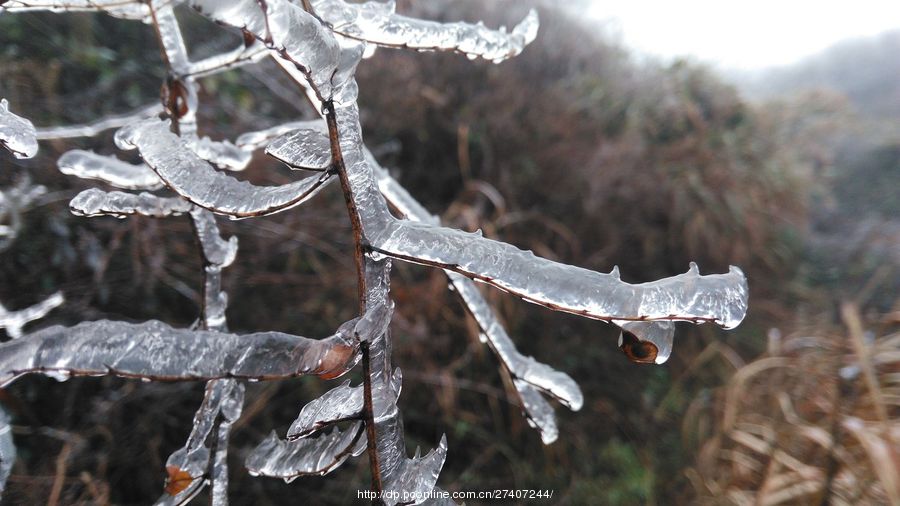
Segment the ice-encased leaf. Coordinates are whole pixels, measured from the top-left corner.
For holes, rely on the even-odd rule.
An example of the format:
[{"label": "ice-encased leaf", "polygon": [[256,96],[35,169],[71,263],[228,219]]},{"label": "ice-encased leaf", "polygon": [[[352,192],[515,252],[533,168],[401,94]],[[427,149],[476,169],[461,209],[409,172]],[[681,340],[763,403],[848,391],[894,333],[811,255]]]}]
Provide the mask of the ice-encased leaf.
[{"label": "ice-encased leaf", "polygon": [[[364,394],[362,384],[351,388],[349,379],[345,382],[306,404],[302,409],[296,420],[291,424],[286,436],[288,440],[293,440],[306,437],[320,430],[336,423],[361,417],[363,412]],[[402,382],[402,374],[398,367],[393,373],[391,390],[396,396],[394,402],[395,404],[400,393]],[[375,413],[376,419],[384,413]]]},{"label": "ice-encased leaf", "polygon": [[234,378],[268,380],[313,374],[325,378],[337,377],[344,373],[358,361],[357,347],[351,334],[355,319],[343,324],[335,335],[318,340],[277,332],[262,332],[242,335],[202,330],[177,329],[155,320],[138,324],[102,320],[81,323],[72,327],[53,326],[0,345],[0,388],[27,373],[56,373],[91,376],[112,375],[169,381]]},{"label": "ice-encased leaf", "polygon": [[38,144],[36,136],[36,130],[31,121],[15,114],[9,111],[9,105],[7,99],[0,99],[0,145],[11,152],[17,158],[31,158],[35,156],[38,150]]},{"label": "ice-encased leaf", "polygon": [[253,0],[236,0],[228,3],[217,0],[190,0],[190,5],[214,21],[243,29],[255,36],[283,59],[287,60],[303,72],[323,99],[328,99],[341,84],[332,80],[339,63],[340,47],[334,35],[317,19],[303,10],[301,6],[285,0],[268,0],[264,3]]},{"label": "ice-encased leaf", "polygon": [[329,168],[331,164],[330,142],[326,133],[319,129],[299,129],[280,136],[270,142],[266,149],[266,153],[283,162],[292,168],[321,171]]},{"label": "ice-encased leaf", "polygon": [[129,146],[138,148],[144,160],[171,189],[194,204],[214,212],[238,218],[266,215],[298,205],[315,195],[331,177],[330,173],[325,173],[280,186],[262,187],[238,180],[216,170],[192,151],[187,141],[170,132],[169,122],[152,119],[125,127],[117,133],[117,142],[122,146]]},{"label": "ice-encased leaf", "polygon": [[16,448],[13,440],[9,417],[5,410],[0,405],[0,498],[2,498],[6,482],[11,472],[16,456]]},{"label": "ice-encased leaf", "polygon": [[239,148],[235,145],[228,141],[214,141],[207,137],[204,137],[194,142],[191,147],[198,156],[219,168],[234,171],[240,171],[244,170],[252,158],[252,154]]},{"label": "ice-encased leaf", "polygon": [[305,475],[325,475],[339,466],[350,456],[358,453],[358,441],[365,435],[361,422],[356,422],[343,431],[336,427],[329,433],[313,437],[290,441],[282,440],[273,432],[248,455],[245,464],[250,474],[289,479]]},{"label": "ice-encased leaf", "polygon": [[613,320],[622,330],[619,337],[618,344],[620,348],[630,360],[639,363],[652,363],[661,364],[667,361],[672,352],[675,328],[674,322],[659,321],[655,322],[621,321]]},{"label": "ice-encased leaf", "polygon": [[144,164],[135,165],[124,162],[113,156],[100,155],[90,151],[76,149],[64,153],[58,160],[57,164],[61,173],[85,179],[100,180],[117,188],[131,190],[154,190],[164,187],[163,183],[159,178],[149,167]]},{"label": "ice-encased leaf", "polygon": [[361,3],[348,3],[341,0],[314,0],[312,4],[316,13],[339,34],[383,46],[408,48],[420,50],[442,50],[459,52],[472,58],[479,57],[498,62],[517,55],[536,37],[539,24],[537,12],[532,9],[522,21],[509,32],[504,28],[497,30],[488,29],[483,23],[470,24],[462,22],[442,23],[407,17],[394,13],[395,2],[370,1]]},{"label": "ice-encased leaf", "polygon": [[[323,136],[327,137],[327,131],[324,123],[320,120],[307,120],[303,121],[294,121],[281,124],[265,129],[241,134],[235,141],[235,145],[241,149],[251,151],[264,147],[272,140],[283,135],[296,130],[313,130],[323,132]],[[326,148],[330,154],[330,145]]]},{"label": "ice-encased leaf", "polygon": [[56,292],[44,300],[36,304],[21,310],[13,311],[9,311],[0,304],[0,328],[5,328],[8,335],[12,338],[20,338],[23,334],[23,326],[29,322],[37,320],[47,315],[50,311],[64,303],[64,295],[60,292]]},{"label": "ice-encased leaf", "polygon": [[222,458],[227,450],[228,437],[231,425],[239,417],[242,410],[244,395],[244,386],[233,379],[210,380],[206,386],[203,400],[194,417],[192,429],[184,446],[171,454],[166,463],[168,477],[165,491],[155,504],[161,506],[184,504],[196,495],[207,482],[210,459],[214,459],[212,478],[214,489],[221,488],[221,482],[217,488],[215,482],[227,481],[227,470]]},{"label": "ice-encased leaf", "polygon": [[107,0],[9,0],[0,3],[0,14],[5,10],[12,12],[37,11],[66,12],[93,11],[101,11],[117,18],[146,21],[150,16],[149,6],[139,1]]},{"label": "ice-encased leaf", "polygon": [[75,215],[88,217],[101,216],[110,216],[121,218],[136,214],[158,218],[179,215],[189,212],[193,207],[191,203],[181,198],[175,197],[160,197],[153,194],[144,192],[137,194],[115,191],[107,192],[94,188],[80,192],[69,203],[70,211]]}]

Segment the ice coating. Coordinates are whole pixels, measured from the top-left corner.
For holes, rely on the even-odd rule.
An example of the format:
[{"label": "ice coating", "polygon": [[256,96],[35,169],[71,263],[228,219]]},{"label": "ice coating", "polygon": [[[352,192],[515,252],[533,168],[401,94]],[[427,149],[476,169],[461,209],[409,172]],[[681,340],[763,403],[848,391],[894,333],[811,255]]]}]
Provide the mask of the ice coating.
[{"label": "ice coating", "polygon": [[521,400],[523,413],[529,425],[539,431],[543,444],[549,444],[555,442],[558,437],[558,429],[554,409],[540,394],[532,385],[518,378],[513,377],[513,384]]},{"label": "ice coating", "polygon": [[[438,446],[422,458],[418,449],[412,458],[407,458],[402,416],[397,405],[401,387],[399,371],[392,370],[390,332],[386,331],[383,335],[370,343],[370,375],[376,438],[375,444],[381,474],[383,489],[393,493],[385,501],[388,506],[401,502],[407,502],[420,497],[434,488],[445,459],[447,449],[446,436],[442,436]],[[367,307],[390,306],[389,289],[391,264],[389,260],[376,260],[370,256],[365,256],[365,264],[367,287]]]},{"label": "ice coating", "polygon": [[245,169],[252,158],[252,154],[239,148],[235,145],[228,141],[214,141],[207,137],[203,137],[192,144],[193,151],[201,158],[211,163],[221,169],[225,169],[233,171],[241,171]]},{"label": "ice coating", "polygon": [[257,62],[263,59],[268,53],[267,49],[258,41],[254,41],[249,46],[243,44],[228,52],[217,54],[199,61],[190,63],[189,74],[196,78],[209,76],[245,65]]},{"label": "ice coating", "polygon": [[137,1],[129,2],[121,0],[8,0],[0,5],[0,13],[7,11],[14,12],[37,11],[66,12],[93,11],[101,11],[118,18],[145,21],[149,18],[150,12],[147,5]]},{"label": "ice coating", "polygon": [[288,441],[282,440],[273,432],[248,455],[245,465],[251,474],[288,479],[306,475],[325,475],[338,467],[351,455],[357,454],[357,441],[365,437],[362,423],[356,422],[343,431],[336,427],[329,433],[314,437]]},{"label": "ice coating", "polygon": [[7,99],[0,99],[0,145],[9,151],[17,158],[31,158],[35,156],[38,150],[38,145],[36,135],[36,130],[31,121],[25,118],[19,116],[9,111],[9,105]]},{"label": "ice coating", "polygon": [[130,123],[134,123],[146,118],[157,115],[162,111],[161,105],[158,102],[144,106],[132,113],[121,115],[108,116],[89,123],[83,124],[37,128],[37,139],[41,140],[46,139],[61,139],[66,138],[89,137],[96,135],[103,131],[114,128],[119,128]]},{"label": "ice coating", "polygon": [[0,328],[5,328],[9,337],[14,338],[20,338],[23,334],[23,327],[29,322],[37,320],[46,316],[49,312],[63,304],[65,300],[62,292],[56,292],[42,301],[36,304],[21,310],[13,311],[9,311],[0,303]]},{"label": "ice coating", "polygon": [[680,320],[696,322],[714,322],[727,329],[736,327],[746,314],[748,296],[746,279],[738,267],[731,267],[728,273],[702,276],[694,267],[684,274],[647,283],[630,285],[613,276],[551,261],[501,242],[485,238],[479,234],[424,224],[395,220],[378,235],[373,237],[371,244],[374,250],[392,257],[454,271],[495,286],[529,301],[557,310],[602,320]]},{"label": "ice coating", "polygon": [[[251,151],[264,147],[272,140],[294,130],[317,130],[322,132],[327,138],[327,128],[322,120],[306,120],[304,121],[294,121],[281,124],[262,130],[244,133],[235,140],[235,145],[241,149]],[[330,154],[330,147],[327,147],[328,150]]]},{"label": "ice coating", "polygon": [[160,218],[188,213],[193,207],[188,201],[177,197],[159,197],[153,194],[144,192],[137,194],[116,191],[108,192],[92,188],[81,192],[70,201],[70,210],[73,214],[86,217],[103,216],[110,216],[121,218],[131,215],[137,214],[150,217]]},{"label": "ice coating", "polygon": [[298,205],[312,197],[331,178],[331,174],[325,173],[280,186],[262,187],[235,179],[214,169],[191,149],[188,142],[169,131],[169,122],[152,119],[121,129],[116,139],[121,145],[137,147],[145,161],[171,189],[194,204],[214,212],[238,218],[266,215]]},{"label": "ice coating", "polygon": [[532,9],[520,23],[509,33],[505,28],[490,30],[481,23],[471,24],[462,22],[442,23],[407,17],[394,13],[395,2],[370,1],[362,3],[347,3],[341,0],[313,0],[312,4],[316,13],[339,34],[383,46],[408,48],[420,50],[436,50],[455,51],[471,57],[482,57],[496,63],[520,54],[525,46],[535,39],[539,24],[537,12]]},{"label": "ice coating", "polygon": [[271,141],[266,148],[266,153],[283,162],[292,168],[321,171],[329,168],[331,164],[330,142],[326,131],[318,129],[299,129],[280,136]]},{"label": "ice coating", "polygon": [[[363,389],[362,385],[351,387],[349,379],[345,382],[306,404],[302,409],[296,420],[291,424],[286,436],[288,440],[292,440],[306,437],[317,431],[339,422],[362,417],[363,405]],[[402,381],[402,375],[399,368],[394,371],[392,379],[392,391],[399,397]]]},{"label": "ice coating", "polygon": [[[583,396],[577,384],[569,376],[535,360],[521,355],[486,301],[471,280],[461,275],[445,271],[453,286],[476,321],[491,348],[504,365],[508,373],[513,377],[515,386],[527,418],[540,431],[543,443],[549,444],[557,438],[558,432],[552,407],[539,396],[539,391],[555,397],[572,410],[579,410],[583,403]],[[410,220],[439,224],[439,219],[433,216],[381,167],[367,149],[365,154],[374,171],[381,191],[391,205]]]},{"label": "ice coating", "polygon": [[161,188],[165,185],[152,170],[144,164],[135,165],[124,162],[113,156],[100,155],[90,151],[76,149],[64,153],[58,160],[57,164],[61,173],[85,179],[100,180],[117,188],[131,190],[153,190]]},{"label": "ice coating", "polygon": [[[206,387],[201,405],[195,414],[191,431],[184,446],[171,454],[166,462],[169,478],[165,493],[154,503],[159,506],[183,504],[198,493],[205,484],[211,458],[215,459],[213,475],[214,491],[216,480],[227,480],[227,476],[223,476],[216,472],[216,466],[224,463],[219,461],[227,450],[227,440],[231,425],[240,415],[242,409],[244,396],[244,386],[233,379],[209,380]],[[184,472],[191,478],[188,484],[173,485],[172,481],[174,477],[187,481]],[[211,432],[218,441],[215,445],[208,444]],[[214,455],[210,446],[217,448]]]},{"label": "ice coating", "polygon": [[674,322],[660,321],[656,322],[621,321],[613,320],[615,324],[621,327],[622,331],[619,337],[618,345],[630,360],[640,363],[652,363],[661,364],[667,361],[672,352],[675,327]]},{"label": "ice coating", "polygon": [[222,2],[218,0],[190,0],[190,5],[214,21],[247,30],[283,59],[288,61],[304,74],[318,92],[321,98],[331,97],[335,87],[332,82],[332,77],[337,68],[340,55],[340,47],[333,34],[322,23],[305,11],[300,5],[284,0],[268,0],[264,3],[253,0],[236,0],[232,2]]},{"label": "ice coating", "polygon": [[232,236],[228,240],[224,240],[221,236],[213,214],[201,208],[193,207],[190,212],[195,232],[201,247],[205,274],[203,295],[204,299],[201,320],[204,327],[211,330],[226,331],[227,327],[225,317],[228,299],[226,294],[221,288],[221,270],[230,265],[236,257],[238,245],[237,237]]},{"label": "ice coating", "polygon": [[11,472],[16,456],[16,448],[13,441],[10,423],[10,417],[0,405],[0,498],[2,498],[6,482]]},{"label": "ice coating", "polygon": [[155,7],[154,18],[165,60],[174,76],[172,80],[166,82],[164,86],[164,100],[169,113],[177,119],[177,125],[179,133],[186,138],[196,139],[197,124],[196,114],[198,107],[198,98],[196,82],[190,74],[191,64],[181,31],[174,10],[173,3],[163,3]]},{"label": "ice coating", "polygon": [[264,332],[242,335],[200,330],[177,329],[155,320],[137,324],[101,320],[81,323],[72,327],[53,326],[0,345],[0,386],[5,386],[23,374],[43,372],[93,376],[111,375],[171,381],[229,378],[229,377],[267,380],[313,374],[335,378],[357,363],[357,350],[345,331],[320,340],[311,339],[278,332]]}]

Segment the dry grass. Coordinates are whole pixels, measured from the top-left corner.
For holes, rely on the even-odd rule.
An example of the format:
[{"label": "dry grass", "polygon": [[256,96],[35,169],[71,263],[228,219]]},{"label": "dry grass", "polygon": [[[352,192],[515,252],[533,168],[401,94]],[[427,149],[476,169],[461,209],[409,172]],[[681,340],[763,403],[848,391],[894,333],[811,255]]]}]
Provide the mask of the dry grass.
[{"label": "dry grass", "polygon": [[685,419],[684,432],[706,439],[697,450],[695,465],[686,471],[700,504],[774,505],[779,504],[900,504],[900,320],[896,311],[883,317],[863,319],[855,305],[847,303],[841,307],[841,327],[809,333],[799,332],[782,339],[776,330],[771,331],[768,353],[738,370],[723,390],[710,416],[714,418],[712,433],[695,434],[703,424],[697,418]]}]

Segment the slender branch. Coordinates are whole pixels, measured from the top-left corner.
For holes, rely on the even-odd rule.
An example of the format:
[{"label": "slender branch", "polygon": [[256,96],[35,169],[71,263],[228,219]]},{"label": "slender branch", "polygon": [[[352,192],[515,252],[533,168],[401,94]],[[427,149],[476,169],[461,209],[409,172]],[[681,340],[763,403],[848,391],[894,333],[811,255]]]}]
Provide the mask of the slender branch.
[{"label": "slender branch", "polygon": [[[342,153],[334,105],[332,100],[324,101],[325,118],[327,123],[332,156],[332,169],[338,173],[341,186],[353,231],[359,308],[360,315],[364,315],[366,308],[366,296],[367,290],[366,283],[362,225],[358,210],[354,199]],[[379,496],[383,489],[381,473],[376,444],[376,435],[372,397],[372,383],[370,375],[370,364],[369,341],[361,341],[363,376],[364,400],[364,413],[367,435],[367,451],[370,463],[372,484],[373,491]],[[373,501],[374,504],[381,504],[380,496]]]}]

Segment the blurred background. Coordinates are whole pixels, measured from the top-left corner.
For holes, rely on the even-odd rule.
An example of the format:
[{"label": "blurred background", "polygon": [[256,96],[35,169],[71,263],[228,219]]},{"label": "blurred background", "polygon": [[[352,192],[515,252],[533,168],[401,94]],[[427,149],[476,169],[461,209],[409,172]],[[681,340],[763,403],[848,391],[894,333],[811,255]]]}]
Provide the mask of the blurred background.
[{"label": "blurred background", "polygon": [[[679,325],[673,356],[664,366],[633,365],[616,348],[617,331],[607,324],[552,312],[488,289],[484,291],[521,351],[571,375],[585,392],[585,407],[575,414],[558,406],[560,440],[546,447],[521,415],[516,396],[441,272],[401,263],[394,268],[394,364],[404,370],[403,408],[409,450],[432,448],[446,432],[450,449],[439,484],[448,490],[553,489],[551,504],[900,504],[900,59],[900,15],[886,2],[855,2],[838,11],[826,5],[781,10],[756,2],[746,12],[723,12],[718,2],[647,3],[642,11],[624,2],[415,2],[398,1],[399,12],[444,21],[465,20],[512,27],[533,4],[540,8],[541,32],[521,56],[499,65],[451,54],[380,50],[358,70],[366,143],[413,195],[452,226],[502,240],[552,259],[604,272],[619,264],[624,281],[641,282],[681,273],[695,260],[704,274],[741,266],[751,283],[750,311],[740,328],[725,332],[711,326]],[[66,203],[89,183],[59,174],[55,160],[73,147],[113,154],[112,129],[92,138],[43,142],[37,158],[20,161],[0,152],[0,190],[29,181],[49,189],[22,213],[18,237],[0,253],[0,302],[11,310],[26,307],[61,289],[67,303],[27,329],[105,318],[189,325],[197,318],[202,269],[188,218],[76,218]],[[11,415],[18,455],[2,504],[148,504],[162,493],[165,458],[184,443],[204,387],[200,384],[153,384],[109,378],[56,381],[35,374],[0,392],[0,402]],[[152,28],[97,13],[0,15],[0,96],[39,127],[87,122],[157,102],[164,72]],[[355,283],[350,226],[336,185],[303,206],[271,217],[220,224],[241,241],[237,261],[224,272],[232,331],[279,330],[318,338],[355,314]],[[282,435],[303,404],[336,384],[312,378],[248,385],[248,402],[231,438],[231,501],[236,505],[349,504],[369,485],[368,461],[359,457],[325,478],[302,478],[290,484],[246,475],[242,456],[274,429]],[[201,81],[200,134],[219,139],[313,115],[302,93],[270,60]],[[240,37],[185,9],[178,11],[194,58],[238,45]],[[289,182],[291,172],[259,151],[242,178],[264,185]]]}]

